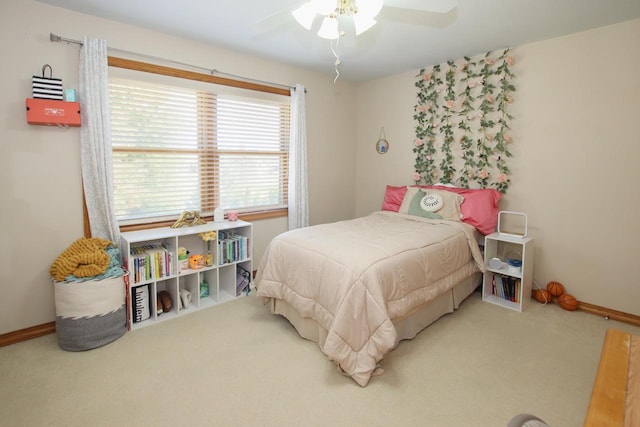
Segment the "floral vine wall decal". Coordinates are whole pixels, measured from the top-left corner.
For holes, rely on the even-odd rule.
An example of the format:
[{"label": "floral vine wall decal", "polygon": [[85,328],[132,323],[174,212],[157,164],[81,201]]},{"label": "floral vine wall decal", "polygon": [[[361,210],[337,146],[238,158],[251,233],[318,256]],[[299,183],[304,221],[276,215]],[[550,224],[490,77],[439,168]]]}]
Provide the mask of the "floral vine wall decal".
[{"label": "floral vine wall decal", "polygon": [[514,75],[510,69],[516,61],[509,54],[509,48],[501,51],[451,61],[420,70],[415,86],[419,89],[417,96],[418,102],[414,109],[414,118],[417,122],[415,144],[412,151],[416,154],[415,169],[412,178],[418,184],[450,183],[462,187],[495,188],[505,194],[511,181],[507,159],[512,156],[508,146],[512,143],[509,124],[513,118],[506,110],[513,101],[512,94],[516,89],[513,83]]}]

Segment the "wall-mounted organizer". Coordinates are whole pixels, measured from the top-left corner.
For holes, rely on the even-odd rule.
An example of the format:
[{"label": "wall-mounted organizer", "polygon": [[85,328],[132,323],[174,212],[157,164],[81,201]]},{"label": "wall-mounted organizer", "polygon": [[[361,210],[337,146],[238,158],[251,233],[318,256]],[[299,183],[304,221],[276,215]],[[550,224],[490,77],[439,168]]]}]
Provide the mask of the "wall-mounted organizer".
[{"label": "wall-mounted organizer", "polygon": [[132,330],[167,320],[235,299],[249,290],[252,270],[252,226],[249,222],[239,221],[212,222],[189,227],[173,228],[167,227],[121,233],[120,249],[124,267],[129,271],[129,282],[127,286],[128,328]]},{"label": "wall-mounted organizer", "polygon": [[27,123],[34,125],[43,125],[63,127],[77,127],[81,126],[80,106],[79,102],[69,102],[56,100],[44,99],[26,98],[26,105]]}]

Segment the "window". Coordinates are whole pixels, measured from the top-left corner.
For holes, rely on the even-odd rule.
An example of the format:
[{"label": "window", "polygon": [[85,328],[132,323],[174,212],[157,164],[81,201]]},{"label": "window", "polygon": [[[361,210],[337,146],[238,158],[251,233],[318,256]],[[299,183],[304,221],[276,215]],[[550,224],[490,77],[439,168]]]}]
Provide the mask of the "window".
[{"label": "window", "polygon": [[287,173],[290,115],[290,98],[280,95],[264,95],[247,96],[248,89],[241,94],[201,87],[177,86],[110,76],[109,86],[110,96],[115,208],[116,216],[121,225],[172,220],[184,211],[198,211],[203,215],[210,215],[217,206],[244,212],[265,211],[286,208],[287,198]]}]

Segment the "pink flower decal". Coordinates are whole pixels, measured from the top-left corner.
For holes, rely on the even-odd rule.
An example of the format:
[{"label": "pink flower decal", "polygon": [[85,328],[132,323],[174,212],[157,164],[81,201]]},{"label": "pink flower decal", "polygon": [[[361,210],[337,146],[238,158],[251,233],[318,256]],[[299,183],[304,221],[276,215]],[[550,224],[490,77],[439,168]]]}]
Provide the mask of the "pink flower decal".
[{"label": "pink flower decal", "polygon": [[427,157],[426,155],[426,160],[431,161],[432,161],[432,156],[428,155]]},{"label": "pink flower decal", "polygon": [[415,142],[415,146],[417,146],[418,147],[423,145],[424,143],[424,141],[420,139],[416,139]]},{"label": "pink flower decal", "polygon": [[454,106],[454,101],[452,100],[448,100],[446,104],[447,108],[453,108]]},{"label": "pink flower decal", "polygon": [[483,169],[483,170],[479,172],[478,176],[483,179],[484,179],[488,178],[490,174],[489,173],[488,171]]},{"label": "pink flower decal", "polygon": [[497,177],[497,181],[501,183],[507,182],[508,180],[508,176],[504,173],[500,173]]},{"label": "pink flower decal", "polygon": [[486,139],[490,141],[492,141],[494,139],[494,135],[492,134],[486,134]]},{"label": "pink flower decal", "polygon": [[491,95],[487,95],[487,97],[486,98],[489,103],[493,104],[495,102],[495,98]]},{"label": "pink flower decal", "polygon": [[504,139],[507,143],[511,143],[512,142],[512,138],[509,134],[505,134],[503,137]]},{"label": "pink flower decal", "polygon": [[429,81],[431,79],[432,75],[432,73],[428,73],[423,75],[423,80],[425,81]]},{"label": "pink flower decal", "polygon": [[412,175],[413,182],[414,181],[419,181],[420,179],[421,178],[419,173],[418,172],[414,172]]},{"label": "pink flower decal", "polygon": [[510,95],[506,97],[506,100],[508,103],[512,103],[513,101],[513,99]]},{"label": "pink flower decal", "polygon": [[489,65],[493,65],[495,63],[494,59],[490,58],[488,58],[487,57],[486,62]]},{"label": "pink flower decal", "polygon": [[515,64],[515,59],[513,57],[509,56],[506,59],[507,64],[511,66]]}]

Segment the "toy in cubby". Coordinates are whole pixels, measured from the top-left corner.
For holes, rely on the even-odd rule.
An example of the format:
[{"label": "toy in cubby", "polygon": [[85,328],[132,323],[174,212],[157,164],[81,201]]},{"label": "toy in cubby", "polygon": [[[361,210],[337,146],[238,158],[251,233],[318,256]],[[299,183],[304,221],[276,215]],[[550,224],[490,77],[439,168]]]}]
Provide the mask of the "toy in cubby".
[{"label": "toy in cubby", "polygon": [[190,256],[189,257],[189,267],[192,269],[199,269],[204,267],[205,263],[205,257],[201,254],[195,254]]},{"label": "toy in cubby", "polygon": [[180,270],[185,270],[189,268],[189,252],[186,248],[182,247],[179,247],[177,253]]}]

